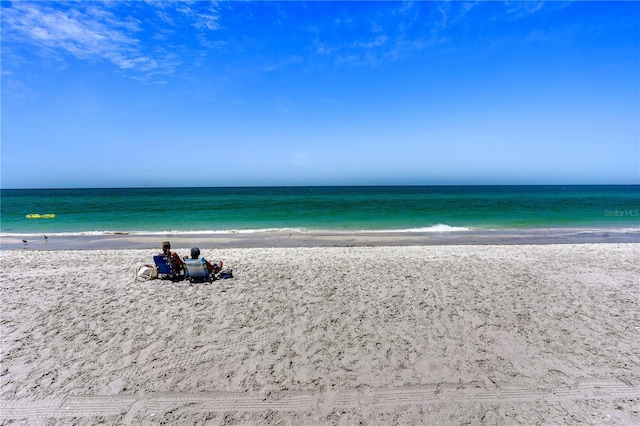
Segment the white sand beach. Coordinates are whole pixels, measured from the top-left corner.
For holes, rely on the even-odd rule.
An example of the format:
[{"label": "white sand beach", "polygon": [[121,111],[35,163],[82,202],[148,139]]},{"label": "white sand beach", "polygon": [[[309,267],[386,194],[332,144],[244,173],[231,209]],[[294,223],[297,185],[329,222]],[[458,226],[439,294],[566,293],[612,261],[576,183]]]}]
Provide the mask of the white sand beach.
[{"label": "white sand beach", "polygon": [[[234,248],[202,249],[204,257],[224,261],[236,277],[209,285],[133,280],[136,266],[149,262],[158,249],[96,250],[1,250],[0,277],[2,291],[0,420],[2,424],[377,424],[576,424],[623,425],[640,423],[640,244],[563,244],[559,245],[511,245]],[[187,245],[173,249],[186,255]]]}]

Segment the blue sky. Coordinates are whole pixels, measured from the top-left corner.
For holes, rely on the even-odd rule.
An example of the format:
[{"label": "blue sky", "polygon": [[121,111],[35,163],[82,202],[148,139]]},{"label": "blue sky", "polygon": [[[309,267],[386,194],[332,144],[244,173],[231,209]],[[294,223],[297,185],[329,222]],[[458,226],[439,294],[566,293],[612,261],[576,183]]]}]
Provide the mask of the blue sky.
[{"label": "blue sky", "polygon": [[150,1],[66,2],[2,2],[2,188],[192,186],[432,184],[527,184],[640,183],[640,2],[366,2],[260,2]]}]

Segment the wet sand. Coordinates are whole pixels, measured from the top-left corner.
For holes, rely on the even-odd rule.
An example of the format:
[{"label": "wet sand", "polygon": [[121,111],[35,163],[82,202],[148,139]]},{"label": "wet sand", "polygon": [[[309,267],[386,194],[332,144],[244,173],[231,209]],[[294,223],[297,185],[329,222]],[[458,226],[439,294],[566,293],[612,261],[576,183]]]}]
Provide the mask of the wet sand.
[{"label": "wet sand", "polygon": [[139,249],[159,247],[160,241],[170,240],[174,247],[190,247],[194,246],[224,248],[314,247],[446,245],[500,245],[551,244],[618,243],[640,243],[640,228],[589,229],[573,228],[555,228],[557,229],[480,230],[447,232],[396,232],[392,231],[332,232],[326,231],[292,232],[200,233],[168,233],[132,234],[124,232],[118,233],[76,235],[64,234],[48,235],[46,239],[41,235],[19,235],[3,236],[0,240],[0,249],[55,250]]}]

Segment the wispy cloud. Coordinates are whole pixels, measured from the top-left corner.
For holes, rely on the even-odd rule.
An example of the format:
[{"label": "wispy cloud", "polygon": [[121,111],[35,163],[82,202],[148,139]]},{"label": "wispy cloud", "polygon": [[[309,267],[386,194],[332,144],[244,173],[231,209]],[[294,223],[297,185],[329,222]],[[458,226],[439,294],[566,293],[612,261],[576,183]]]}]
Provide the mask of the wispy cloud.
[{"label": "wispy cloud", "polygon": [[[5,46],[35,46],[40,54],[59,60],[64,60],[63,53],[84,61],[108,61],[120,70],[137,72],[137,75],[172,74],[180,63],[176,54],[157,42],[165,42],[185,20],[198,31],[213,31],[219,28],[219,16],[214,3],[195,8],[185,1],[172,2],[125,3],[93,2],[54,3],[34,2],[14,2],[2,6],[3,19],[2,34]],[[148,17],[153,17],[154,23],[147,22]]]},{"label": "wispy cloud", "polygon": [[[66,62],[68,57],[91,62],[108,62],[122,72],[139,79],[159,78],[165,79],[182,69],[192,69],[205,62],[213,51],[227,48],[226,52],[251,52],[254,46],[267,46],[279,38],[268,38],[252,41],[253,34],[244,27],[227,29],[220,13],[229,9],[253,12],[253,7],[204,1],[164,1],[44,2],[6,2],[2,4],[3,22],[2,28],[3,58],[28,57],[35,53],[52,61]],[[318,64],[330,66],[376,66],[426,52],[433,47],[455,41],[456,30],[465,24],[466,19],[479,9],[485,10],[481,2],[406,2],[398,3],[358,2],[332,5],[325,21],[312,14],[305,23],[292,22],[285,4],[277,4],[276,24],[282,26],[292,26],[294,32],[302,28],[305,36],[296,35],[288,41],[305,43],[293,53],[285,48],[281,51],[265,50],[255,52],[262,71],[271,71],[309,64],[317,69]],[[542,1],[491,3],[490,7],[500,9],[493,14],[497,19],[511,20],[535,13],[544,6]],[[212,32],[233,36],[227,38],[211,36]]]},{"label": "wispy cloud", "polygon": [[[189,2],[183,0],[173,1],[159,1],[147,1],[146,3],[150,6],[157,9],[156,13],[167,25],[176,26],[185,22],[197,29],[216,30],[220,29],[220,17],[217,2]],[[197,6],[195,8],[193,3]]]},{"label": "wispy cloud", "polygon": [[281,59],[276,62],[274,61],[265,66],[264,69],[266,71],[273,71],[282,68],[286,68],[295,64],[303,63],[303,57],[299,55],[290,55],[286,57]]},{"label": "wispy cloud", "polygon": [[435,47],[446,44],[453,44],[458,39],[457,30],[465,28],[470,19],[475,19],[472,15],[483,15],[489,9],[495,20],[512,21],[537,13],[546,5],[543,1],[515,1],[491,2],[477,0],[469,2],[448,1],[444,2],[420,2],[384,3],[368,9],[359,8],[358,13],[345,14],[343,18],[333,20],[329,26],[321,27],[316,26],[310,27],[313,43],[312,49],[317,55],[332,59],[336,65],[368,66],[376,66],[426,52]]},{"label": "wispy cloud", "polygon": [[54,9],[46,4],[17,2],[8,8],[3,8],[3,23],[6,30],[5,39],[14,39],[10,36],[21,37],[21,41],[33,44],[48,51],[62,50],[80,59],[88,60],[105,59],[124,69],[140,66],[146,69],[157,66],[152,61],[137,51],[137,40],[132,36],[138,29],[139,21],[117,19],[109,10],[99,10],[93,7],[82,10],[74,9],[64,10]]},{"label": "wispy cloud", "polygon": [[530,15],[539,11],[544,7],[544,1],[505,1],[506,13],[509,19],[515,20]]},{"label": "wispy cloud", "polygon": [[[386,62],[392,62],[441,42],[440,33],[448,22],[446,5],[405,2],[398,4],[384,4],[380,7],[375,2],[369,11],[350,15],[346,18],[333,21],[332,34],[316,30],[314,36],[314,50],[316,54],[332,58],[336,65],[377,66]],[[341,35],[336,38],[334,32]]]}]

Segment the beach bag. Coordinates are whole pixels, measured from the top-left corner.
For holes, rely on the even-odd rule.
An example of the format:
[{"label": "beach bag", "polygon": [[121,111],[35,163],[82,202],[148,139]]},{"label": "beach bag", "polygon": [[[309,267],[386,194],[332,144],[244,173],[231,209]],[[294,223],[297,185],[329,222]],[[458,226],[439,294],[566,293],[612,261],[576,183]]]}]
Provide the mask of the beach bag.
[{"label": "beach bag", "polygon": [[221,271],[220,271],[217,277],[217,279],[226,279],[233,278],[233,276],[232,269],[225,269]]},{"label": "beach bag", "polygon": [[158,273],[156,267],[151,265],[146,265],[146,264],[138,267],[136,271],[136,279],[139,281],[146,281],[154,279],[158,277]]}]

